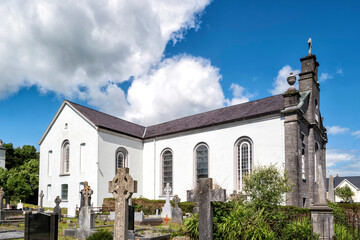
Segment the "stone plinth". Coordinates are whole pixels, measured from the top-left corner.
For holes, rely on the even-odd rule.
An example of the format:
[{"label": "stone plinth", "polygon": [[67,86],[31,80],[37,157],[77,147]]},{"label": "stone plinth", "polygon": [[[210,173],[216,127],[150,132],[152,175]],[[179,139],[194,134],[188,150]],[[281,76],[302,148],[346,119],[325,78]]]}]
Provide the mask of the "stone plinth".
[{"label": "stone plinth", "polygon": [[334,210],[326,205],[315,205],[311,207],[310,206],[311,215],[311,219],[314,233],[319,235],[319,239],[325,239],[323,240],[333,239],[334,237],[334,218],[332,212]]}]

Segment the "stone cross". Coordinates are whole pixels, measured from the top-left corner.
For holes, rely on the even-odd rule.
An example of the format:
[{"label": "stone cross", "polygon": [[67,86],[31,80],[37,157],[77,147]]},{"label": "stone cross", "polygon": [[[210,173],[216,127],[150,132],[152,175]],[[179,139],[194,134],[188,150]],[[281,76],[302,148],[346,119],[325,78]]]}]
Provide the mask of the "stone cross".
[{"label": "stone cross", "polygon": [[187,201],[199,202],[199,240],[213,240],[213,221],[212,206],[211,202],[222,202],[226,201],[226,189],[212,189],[212,178],[200,178],[196,189],[187,191]]},{"label": "stone cross", "polygon": [[171,188],[169,183],[166,183],[166,187],[164,188],[164,192],[166,195],[166,203],[169,204],[170,202],[170,193],[172,192],[172,188]]},{"label": "stone cross", "polygon": [[0,210],[4,209],[3,208],[3,200],[5,193],[3,190],[3,187],[1,187],[0,190],[0,202],[1,200],[0,205]]},{"label": "stone cross", "polygon": [[161,218],[165,218],[166,214],[169,218],[172,218],[172,207],[170,203],[170,193],[172,192],[172,188],[171,188],[169,183],[166,183],[166,187],[164,188],[164,192],[166,195],[166,202],[162,208]]},{"label": "stone cross", "polygon": [[58,195],[54,201],[56,205],[54,208],[54,213],[57,213],[58,215],[58,221],[62,220],[61,219],[61,209],[59,204],[61,203],[61,200],[59,196]]},{"label": "stone cross", "polygon": [[179,195],[175,195],[173,199],[173,200],[175,203],[175,208],[179,208],[178,203],[182,200],[177,196]]},{"label": "stone cross", "polygon": [[90,186],[89,186],[87,181],[84,182],[85,199],[85,206],[88,206],[90,203],[91,196],[93,193],[93,191]]},{"label": "stone cross", "polygon": [[328,196],[328,200],[331,202],[335,202],[334,189],[334,179],[332,175],[329,176],[329,181]]},{"label": "stone cross", "polygon": [[129,168],[118,168],[115,176],[112,181],[109,181],[109,193],[112,193],[115,199],[115,212],[114,235],[114,240],[128,240],[128,201],[130,197],[131,199],[132,194],[137,192],[137,181],[134,181],[132,177],[129,174]]},{"label": "stone cross", "polygon": [[39,197],[40,195],[40,208],[44,207],[43,206],[43,196],[44,198],[43,190],[41,190],[40,193]]},{"label": "stone cross", "polygon": [[312,55],[311,51],[312,49],[312,41],[310,37],[308,41],[309,48],[308,55]]}]

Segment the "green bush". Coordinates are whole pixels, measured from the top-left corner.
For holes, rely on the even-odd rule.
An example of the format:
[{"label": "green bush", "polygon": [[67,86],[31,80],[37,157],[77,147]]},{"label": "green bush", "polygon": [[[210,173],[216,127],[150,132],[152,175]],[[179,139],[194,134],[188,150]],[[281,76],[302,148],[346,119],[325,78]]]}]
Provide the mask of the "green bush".
[{"label": "green bush", "polygon": [[348,225],[348,219],[344,210],[342,206],[343,205],[341,205],[337,203],[328,202],[328,206],[332,208],[333,210],[334,219],[335,223],[343,225]]},{"label": "green bush", "polygon": [[298,219],[293,221],[286,225],[284,229],[283,228],[283,233],[282,235],[284,239],[292,239],[307,240],[318,239],[318,235],[313,234],[312,225],[310,218],[306,217],[307,218]]},{"label": "green bush", "polygon": [[335,239],[338,240],[359,240],[359,233],[357,229],[354,229],[341,224],[335,224]]},{"label": "green bush", "polygon": [[186,219],[184,219],[184,226],[188,236],[193,239],[198,239],[199,237],[199,217],[197,213],[195,214]]},{"label": "green bush", "polygon": [[100,230],[96,232],[86,239],[89,240],[113,240],[113,236],[112,233],[106,230]]},{"label": "green bush", "polygon": [[271,229],[267,221],[268,216],[264,209],[258,210],[252,207],[246,206],[240,203],[235,203],[235,207],[229,214],[227,217],[223,217],[222,222],[217,224],[216,228],[219,235],[218,239],[275,239],[275,233]]}]

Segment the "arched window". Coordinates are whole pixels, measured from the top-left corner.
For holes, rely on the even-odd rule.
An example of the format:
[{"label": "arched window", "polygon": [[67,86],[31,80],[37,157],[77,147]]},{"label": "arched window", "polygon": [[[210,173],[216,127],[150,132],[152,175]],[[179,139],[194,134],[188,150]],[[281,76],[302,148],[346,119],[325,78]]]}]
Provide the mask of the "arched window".
[{"label": "arched window", "polygon": [[235,145],[236,151],[236,169],[237,167],[236,180],[237,190],[242,191],[244,184],[243,180],[245,176],[249,174],[252,171],[253,167],[253,145],[251,139],[246,137],[242,137],[237,141]]},{"label": "arched window", "polygon": [[70,144],[68,140],[65,140],[62,145],[62,159],[61,170],[62,174],[69,174],[70,152]]},{"label": "arched window", "polygon": [[208,147],[206,144],[202,143],[200,144],[198,144],[195,150],[196,169],[196,180],[198,180],[201,178],[208,178]]},{"label": "arched window", "polygon": [[115,173],[117,168],[127,167],[127,161],[128,153],[126,149],[122,147],[119,147],[116,152],[115,167]]},{"label": "arched window", "polygon": [[163,192],[166,185],[168,182],[170,185],[170,187],[173,187],[173,167],[172,169],[173,163],[173,155],[171,150],[169,149],[167,149],[163,151],[162,156],[162,194],[164,195],[165,193]]}]

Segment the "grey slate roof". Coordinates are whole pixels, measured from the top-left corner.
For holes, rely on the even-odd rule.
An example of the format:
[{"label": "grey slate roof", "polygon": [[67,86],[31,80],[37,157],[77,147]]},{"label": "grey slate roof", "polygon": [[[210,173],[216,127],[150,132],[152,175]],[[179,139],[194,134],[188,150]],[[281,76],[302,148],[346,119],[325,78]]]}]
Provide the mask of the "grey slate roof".
[{"label": "grey slate roof", "polygon": [[102,128],[139,138],[145,139],[192,130],[238,121],[249,119],[271,114],[278,113],[284,108],[283,95],[277,95],[249,102],[222,108],[211,111],[190,116],[159,124],[147,127],[147,128],[115,117],[77,104],[69,101],[66,101],[70,104],[87,118],[95,125]]},{"label": "grey slate roof", "polygon": [[87,118],[95,125],[101,128],[120,133],[139,138],[142,138],[145,128],[145,127],[129,122],[119,118],[115,117],[87,107],[68,101],[66,101],[70,104],[82,114]]},{"label": "grey slate roof", "polygon": [[[349,176],[347,177],[334,177],[334,188],[335,188],[345,179],[346,179],[350,182],[355,186],[358,188],[360,188],[360,176]],[[327,178],[326,181],[326,188],[328,191],[329,182],[329,178]]]}]

